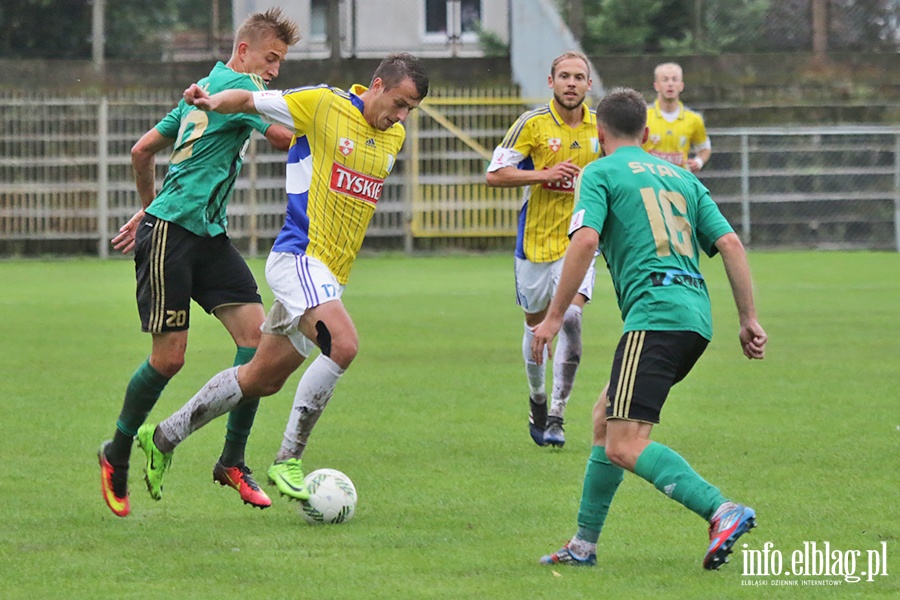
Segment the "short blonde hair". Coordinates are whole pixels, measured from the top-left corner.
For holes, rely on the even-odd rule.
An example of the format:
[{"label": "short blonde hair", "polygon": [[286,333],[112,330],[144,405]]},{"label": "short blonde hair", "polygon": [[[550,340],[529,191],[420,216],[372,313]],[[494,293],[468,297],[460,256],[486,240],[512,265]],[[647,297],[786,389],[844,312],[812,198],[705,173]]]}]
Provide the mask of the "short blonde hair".
[{"label": "short blonde hair", "polygon": [[672,62],[666,62],[657,65],[654,69],[654,80],[658,79],[660,73],[663,69],[673,67],[678,69],[681,74],[681,78],[683,79],[683,71],[682,67],[678,63]]},{"label": "short blonde hair", "polygon": [[273,7],[263,13],[254,13],[247,17],[237,30],[234,41],[235,50],[240,42],[247,42],[258,43],[270,36],[273,36],[290,47],[300,40],[299,25],[285,16],[279,7]]}]

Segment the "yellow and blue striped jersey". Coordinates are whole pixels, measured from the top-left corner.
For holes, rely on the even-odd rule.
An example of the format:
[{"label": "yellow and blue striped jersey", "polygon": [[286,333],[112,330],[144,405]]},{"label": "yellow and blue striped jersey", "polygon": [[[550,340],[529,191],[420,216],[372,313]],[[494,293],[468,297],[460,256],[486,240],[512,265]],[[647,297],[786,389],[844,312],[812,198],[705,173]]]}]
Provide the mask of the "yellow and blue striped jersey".
[{"label": "yellow and blue striped jersey", "polygon": [[685,168],[692,147],[699,149],[709,147],[709,142],[702,117],[697,113],[687,108],[679,101],[677,117],[672,123],[665,119],[660,108],[658,99],[653,105],[648,106],[647,125],[649,129],[648,141],[641,146],[650,154],[674,164]]},{"label": "yellow and blue striped jersey", "polygon": [[363,115],[363,103],[360,96],[367,88],[356,84],[348,91],[322,85],[279,92],[254,92],[255,109],[266,118],[293,128],[296,136],[288,153],[286,172],[287,209],[284,226],[274,242],[273,251],[294,253],[314,257],[326,265],[340,283],[345,284],[383,189],[384,181],[393,168],[406,134],[400,122],[383,131],[369,125]]},{"label": "yellow and blue striped jersey", "polygon": [[[509,166],[533,170],[545,169],[568,159],[581,168],[599,157],[601,152],[597,135],[595,111],[584,106],[582,123],[576,128],[568,126],[551,103],[522,114],[510,128],[501,143],[495,150],[487,172],[491,172]],[[568,227],[573,212],[575,181],[567,183],[530,185],[525,187],[522,207],[519,214],[516,250],[516,256],[536,263],[551,262],[563,257],[569,244]]]}]

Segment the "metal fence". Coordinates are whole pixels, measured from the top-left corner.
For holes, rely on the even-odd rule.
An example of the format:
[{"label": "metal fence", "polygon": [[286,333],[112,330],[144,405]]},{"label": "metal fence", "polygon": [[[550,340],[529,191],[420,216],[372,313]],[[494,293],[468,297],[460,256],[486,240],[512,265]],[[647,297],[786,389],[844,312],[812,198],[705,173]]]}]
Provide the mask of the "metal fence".
[{"label": "metal fence", "polygon": [[[749,246],[775,248],[900,249],[900,127],[801,127],[710,130],[714,154],[701,176],[725,214]],[[130,146],[168,110],[174,100],[167,95],[143,93],[99,98],[64,98],[33,96],[0,96],[0,256],[47,254],[110,254],[109,240],[139,206],[130,166]],[[506,89],[491,93],[436,89],[408,124],[409,137],[393,174],[387,181],[367,238],[367,246],[407,249],[511,247],[520,200],[520,190],[487,188],[483,174],[492,150],[528,103]],[[251,257],[265,252],[281,226],[284,213],[284,156],[272,150],[263,138],[254,136],[229,209],[231,238]],[[167,160],[162,154],[157,160],[158,181],[164,177]]]},{"label": "metal fence", "polygon": [[747,243],[759,247],[797,247],[831,249],[900,249],[900,127],[865,126],[836,128],[800,127],[710,130],[714,155],[701,176],[725,215]]}]

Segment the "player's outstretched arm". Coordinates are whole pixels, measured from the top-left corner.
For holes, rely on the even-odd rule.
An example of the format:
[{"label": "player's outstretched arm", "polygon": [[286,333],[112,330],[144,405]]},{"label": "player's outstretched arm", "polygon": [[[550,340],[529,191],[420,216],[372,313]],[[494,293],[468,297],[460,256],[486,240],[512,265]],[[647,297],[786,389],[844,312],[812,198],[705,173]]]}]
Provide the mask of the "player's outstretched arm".
[{"label": "player's outstretched arm", "polygon": [[753,295],[750,269],[745,250],[738,236],[734,233],[728,233],[717,240],[715,244],[717,249],[722,256],[724,265],[738,312],[741,326],[739,337],[743,352],[750,359],[760,359],[764,358],[767,336],[757,319]]},{"label": "player's outstretched arm", "polygon": [[294,133],[287,128],[277,124],[272,124],[266,132],[265,136],[272,146],[278,150],[285,151],[285,152],[289,150]]},{"label": "player's outstretched arm", "polygon": [[257,114],[251,91],[238,89],[226,90],[210,95],[202,88],[196,84],[192,84],[183,92],[183,97],[186,103],[206,112],[213,111],[226,114],[237,113],[244,113]]}]

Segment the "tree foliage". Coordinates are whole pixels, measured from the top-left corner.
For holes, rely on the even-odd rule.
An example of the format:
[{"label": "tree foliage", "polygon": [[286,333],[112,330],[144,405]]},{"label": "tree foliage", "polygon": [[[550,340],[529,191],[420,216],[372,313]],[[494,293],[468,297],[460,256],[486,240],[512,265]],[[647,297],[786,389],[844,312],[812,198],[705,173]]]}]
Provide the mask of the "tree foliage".
[{"label": "tree foliage", "polygon": [[613,53],[642,53],[647,45],[653,41],[657,33],[652,24],[662,9],[663,0],[594,0],[588,3],[585,33],[583,44],[592,53],[608,54]]},{"label": "tree foliage", "polygon": [[[92,55],[92,2],[83,0],[3,0],[0,4],[0,58],[89,59]],[[188,29],[207,31],[211,28],[211,4],[218,1],[221,12],[220,28],[230,29],[231,2],[226,0],[105,0],[105,56],[111,59],[160,59],[170,32]]]},{"label": "tree foliage", "polygon": [[4,0],[0,5],[0,56],[23,58],[69,58],[82,59],[91,57],[91,8],[82,0]]},{"label": "tree foliage", "polygon": [[[587,53],[596,55],[626,53],[696,53],[806,51],[812,50],[812,27],[811,0],[558,0],[564,16],[570,14],[586,14],[582,46]],[[837,51],[899,51],[900,47],[900,0],[827,0],[828,23],[826,32],[829,49]]]},{"label": "tree foliage", "polygon": [[151,3],[144,0],[114,0],[107,2],[106,29],[106,56],[112,58],[159,59],[161,54],[163,35],[176,27],[178,14],[175,0],[155,0]]}]

